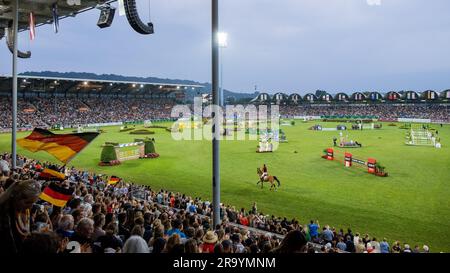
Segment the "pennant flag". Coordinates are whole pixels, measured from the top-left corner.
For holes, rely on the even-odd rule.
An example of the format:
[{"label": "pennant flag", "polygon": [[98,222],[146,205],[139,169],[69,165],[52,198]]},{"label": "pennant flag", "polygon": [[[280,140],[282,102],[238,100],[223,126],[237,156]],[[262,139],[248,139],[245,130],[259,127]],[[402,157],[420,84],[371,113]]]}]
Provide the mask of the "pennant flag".
[{"label": "pennant flag", "polygon": [[52,6],[52,11],[53,21],[54,29],[55,33],[58,33],[59,29],[59,23],[58,8],[56,3],[55,2]]},{"label": "pennant flag", "polygon": [[69,189],[63,188],[59,186],[54,183],[52,183],[44,189],[40,196],[41,199],[59,207],[63,207],[66,205],[67,201],[71,199],[72,197],[73,189]]},{"label": "pennant flag", "polygon": [[30,35],[30,39],[32,42],[35,38],[35,23],[34,16],[33,12],[30,12],[29,25]]},{"label": "pennant flag", "polygon": [[51,169],[45,168],[39,175],[40,178],[46,180],[53,180],[64,181],[66,177],[65,174],[62,173]]},{"label": "pennant flag", "polygon": [[17,140],[17,143],[22,147],[32,152],[45,151],[51,154],[62,162],[67,163],[92,141],[100,133],[89,133],[67,134],[55,134],[45,129],[35,128],[29,136]]},{"label": "pennant flag", "polygon": [[124,0],[118,0],[118,6],[119,12],[119,16],[123,16],[126,15],[125,7],[124,4]]},{"label": "pennant flag", "polygon": [[115,176],[111,176],[109,180],[108,181],[108,185],[114,185],[119,182],[120,182],[121,179]]}]

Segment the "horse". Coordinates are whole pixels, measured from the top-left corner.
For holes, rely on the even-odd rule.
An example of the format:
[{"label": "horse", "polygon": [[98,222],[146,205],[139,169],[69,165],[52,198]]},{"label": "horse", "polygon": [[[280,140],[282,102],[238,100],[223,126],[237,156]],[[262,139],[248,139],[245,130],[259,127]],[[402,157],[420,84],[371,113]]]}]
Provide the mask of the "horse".
[{"label": "horse", "polygon": [[[263,173],[263,171],[259,168],[257,168],[257,173],[260,179],[257,183],[257,186],[260,182],[261,184],[261,188],[263,188],[263,186],[264,182],[269,182],[271,185],[270,190],[275,189],[276,191],[276,188],[281,186],[281,184],[277,177],[275,176],[271,176],[267,175],[264,179],[264,180],[261,177],[261,176]],[[277,180],[278,186],[273,182]]]}]

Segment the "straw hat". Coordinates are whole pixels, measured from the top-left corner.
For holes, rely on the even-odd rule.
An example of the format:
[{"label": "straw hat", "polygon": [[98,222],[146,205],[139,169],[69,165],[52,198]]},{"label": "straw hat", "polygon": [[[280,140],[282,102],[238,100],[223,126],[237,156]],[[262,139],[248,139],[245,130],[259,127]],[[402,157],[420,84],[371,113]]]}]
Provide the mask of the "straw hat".
[{"label": "straw hat", "polygon": [[218,238],[216,234],[212,231],[207,231],[203,238],[203,242],[213,244],[217,242],[218,240]]}]

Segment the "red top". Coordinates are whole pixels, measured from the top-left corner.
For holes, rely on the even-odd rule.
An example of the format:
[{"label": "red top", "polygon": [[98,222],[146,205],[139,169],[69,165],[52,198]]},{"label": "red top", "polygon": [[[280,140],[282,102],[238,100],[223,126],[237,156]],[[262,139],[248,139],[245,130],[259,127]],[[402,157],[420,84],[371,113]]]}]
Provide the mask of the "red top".
[{"label": "red top", "polygon": [[247,217],[241,217],[240,220],[240,224],[245,226],[249,226],[249,221]]},{"label": "red top", "polygon": [[214,250],[215,244],[207,243],[203,243],[202,248],[202,252],[205,253],[214,253]]}]

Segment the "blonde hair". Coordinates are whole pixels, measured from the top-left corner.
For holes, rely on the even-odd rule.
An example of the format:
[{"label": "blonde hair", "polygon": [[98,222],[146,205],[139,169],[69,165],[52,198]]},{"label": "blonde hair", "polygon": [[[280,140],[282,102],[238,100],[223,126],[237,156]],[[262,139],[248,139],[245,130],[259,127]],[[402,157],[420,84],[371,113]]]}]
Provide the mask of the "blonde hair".
[{"label": "blonde hair", "polygon": [[24,180],[20,181],[15,181],[7,190],[0,195],[0,206],[5,206],[9,205],[9,202],[18,200],[31,198],[35,197],[35,198],[39,197],[41,191],[41,187],[40,183],[34,180]]}]

